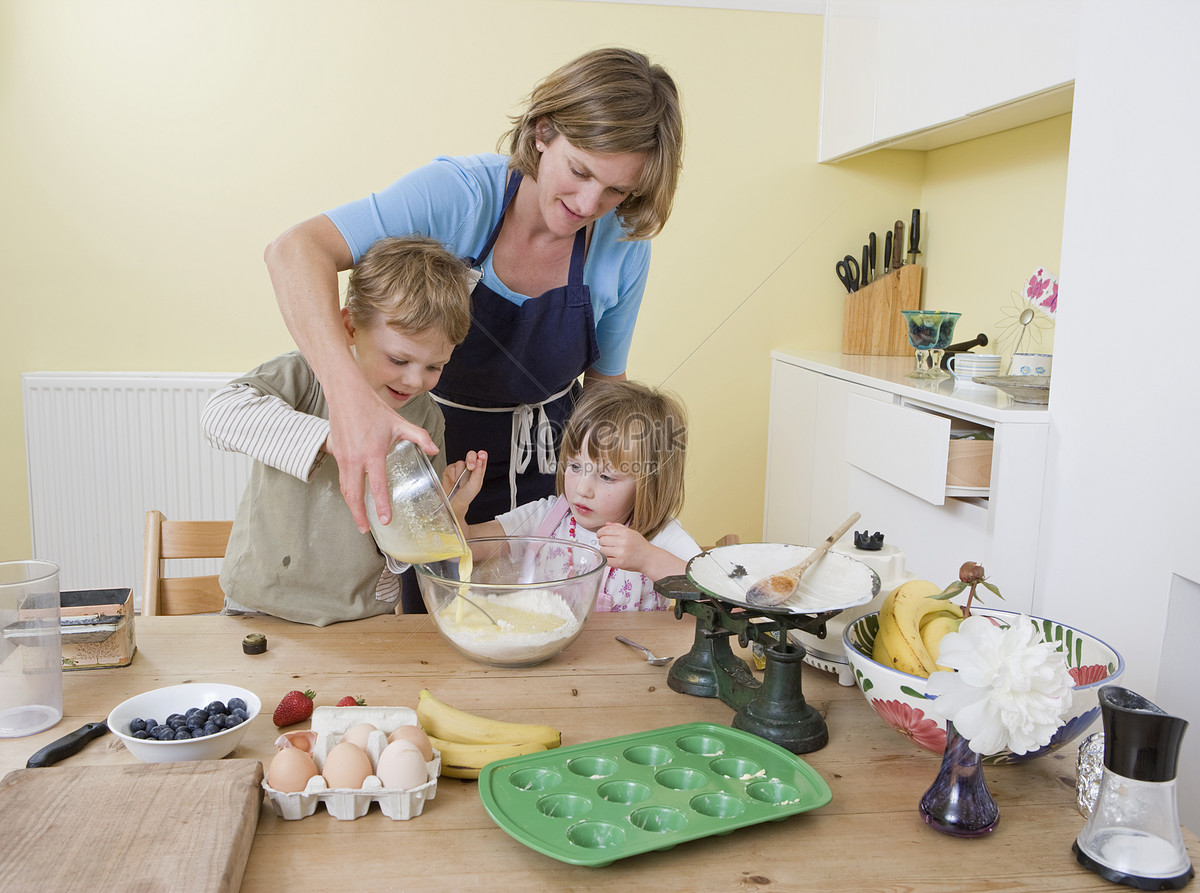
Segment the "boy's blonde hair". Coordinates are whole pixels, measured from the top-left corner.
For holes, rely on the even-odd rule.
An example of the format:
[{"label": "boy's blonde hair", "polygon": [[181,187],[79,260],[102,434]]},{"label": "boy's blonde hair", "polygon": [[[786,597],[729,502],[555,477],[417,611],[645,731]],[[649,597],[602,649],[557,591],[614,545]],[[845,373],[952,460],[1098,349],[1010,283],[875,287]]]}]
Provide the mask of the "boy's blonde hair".
[{"label": "boy's blonde hair", "polygon": [[521,170],[526,177],[536,179],[540,155],[535,146],[539,138],[548,143],[560,135],[577,148],[597,154],[645,153],[646,159],[634,191],[617,208],[618,217],[628,239],[648,239],[659,233],[669,218],[682,164],[683,134],[681,103],[675,82],[662,66],[651,63],[644,54],[617,46],[591,51],[561,66],[533,89],[523,114],[511,117],[514,125],[500,140],[500,150],[510,153],[509,167]]},{"label": "boy's blonde hair", "polygon": [[685,410],[678,398],[666,392],[635,382],[596,381],[587,385],[565,428],[557,472],[557,492],[563,493],[566,462],[581,454],[592,461],[605,463],[620,473],[631,474],[636,480],[634,506],[629,526],[649,539],[661,531],[682,509],[684,498],[684,464],[687,435]]},{"label": "boy's blonde hair", "polygon": [[346,288],[346,306],[355,328],[364,328],[380,323],[404,332],[416,334],[431,330],[440,331],[451,344],[458,345],[466,338],[470,324],[470,295],[473,277],[466,263],[452,254],[437,240],[422,236],[380,238],[366,251],[350,273]]}]

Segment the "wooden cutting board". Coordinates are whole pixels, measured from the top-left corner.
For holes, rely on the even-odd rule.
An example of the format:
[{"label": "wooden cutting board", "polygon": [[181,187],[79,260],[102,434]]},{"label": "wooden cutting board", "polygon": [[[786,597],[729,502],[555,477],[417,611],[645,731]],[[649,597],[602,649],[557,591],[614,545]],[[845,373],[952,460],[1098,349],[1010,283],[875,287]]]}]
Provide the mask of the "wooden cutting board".
[{"label": "wooden cutting board", "polygon": [[0,849],[0,888],[7,890],[102,891],[238,891],[257,825],[261,805],[263,769],[260,761],[243,759],[169,763],[70,767],[55,766],[11,771],[0,782],[0,822],[5,842]]}]

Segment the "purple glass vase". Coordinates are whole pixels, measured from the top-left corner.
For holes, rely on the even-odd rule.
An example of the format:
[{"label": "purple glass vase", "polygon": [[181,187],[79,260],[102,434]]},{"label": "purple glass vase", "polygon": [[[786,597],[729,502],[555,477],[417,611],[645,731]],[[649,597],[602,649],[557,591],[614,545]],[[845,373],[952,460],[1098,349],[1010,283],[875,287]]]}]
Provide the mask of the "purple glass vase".
[{"label": "purple glass vase", "polygon": [[968,740],[958,733],[951,721],[948,725],[945,749],[938,776],[920,800],[920,812],[925,822],[937,830],[954,836],[966,838],[982,836],[994,830],[1000,820],[998,807],[986,785],[981,755],[970,749]]}]

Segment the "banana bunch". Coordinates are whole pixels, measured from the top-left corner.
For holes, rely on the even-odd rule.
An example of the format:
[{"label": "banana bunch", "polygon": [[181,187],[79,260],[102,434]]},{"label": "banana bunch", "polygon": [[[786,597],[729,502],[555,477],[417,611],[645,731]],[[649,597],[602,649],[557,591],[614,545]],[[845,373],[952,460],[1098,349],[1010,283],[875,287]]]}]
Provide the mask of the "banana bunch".
[{"label": "banana bunch", "polygon": [[483,717],[454,708],[435,697],[427,688],[420,692],[417,710],[418,721],[434,748],[441,752],[442,775],[456,778],[477,779],[481,770],[486,764],[499,759],[556,748],[561,745],[561,733],[551,726],[508,722]]},{"label": "banana bunch", "polygon": [[957,630],[963,619],[962,608],[948,601],[931,598],[943,590],[931,581],[915,580],[905,583],[893,590],[884,600],[879,613],[879,629],[875,640],[872,657],[875,661],[910,674],[927,678],[933,671],[949,669],[938,664],[941,638],[946,634]]}]

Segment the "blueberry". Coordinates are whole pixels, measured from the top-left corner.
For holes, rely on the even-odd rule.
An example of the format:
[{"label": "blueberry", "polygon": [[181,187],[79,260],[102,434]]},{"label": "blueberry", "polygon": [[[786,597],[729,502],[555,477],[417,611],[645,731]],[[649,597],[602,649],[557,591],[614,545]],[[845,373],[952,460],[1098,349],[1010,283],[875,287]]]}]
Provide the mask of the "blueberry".
[{"label": "blueberry", "polygon": [[193,731],[204,727],[205,723],[195,716],[194,716],[186,722],[185,726],[188,730]]},{"label": "blueberry", "polygon": [[229,712],[227,707],[222,701],[212,701],[205,708],[210,715],[215,714],[225,714]]},{"label": "blueberry", "polygon": [[240,724],[245,721],[244,717],[238,716],[237,714],[233,714],[226,720],[226,728],[231,728]]},{"label": "blueberry", "polygon": [[145,725],[144,728],[148,731],[159,724],[156,719],[150,718],[146,718],[144,721]]},{"label": "blueberry", "polygon": [[172,713],[166,718],[166,723],[169,724],[174,720],[179,719],[181,720],[187,718],[182,714],[176,713]]},{"label": "blueberry", "polygon": [[214,725],[219,729],[221,729],[225,727],[227,719],[227,714],[219,714],[211,715],[207,724]]},{"label": "blueberry", "polygon": [[236,697],[228,700],[228,707],[230,712],[240,709],[244,711],[247,709],[247,705],[243,699]]},{"label": "blueberry", "polygon": [[173,740],[175,736],[175,732],[169,726],[161,725],[155,728],[154,737],[158,740]]},{"label": "blueberry", "polygon": [[244,720],[248,718],[248,712],[243,708],[238,707],[232,710],[230,715],[238,717],[240,719]]},{"label": "blueberry", "polygon": [[216,734],[222,731],[222,728],[211,722],[203,727],[202,731],[205,736]]},{"label": "blueberry", "polygon": [[135,733],[145,730],[146,726],[145,720],[141,718],[134,718],[130,723],[130,729],[131,733]]},{"label": "blueberry", "polygon": [[151,736],[143,729],[133,732],[132,737],[139,739],[147,739]]},{"label": "blueberry", "polygon": [[186,729],[180,729],[174,733],[174,740],[185,740],[193,737],[190,731]]}]

